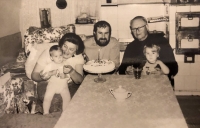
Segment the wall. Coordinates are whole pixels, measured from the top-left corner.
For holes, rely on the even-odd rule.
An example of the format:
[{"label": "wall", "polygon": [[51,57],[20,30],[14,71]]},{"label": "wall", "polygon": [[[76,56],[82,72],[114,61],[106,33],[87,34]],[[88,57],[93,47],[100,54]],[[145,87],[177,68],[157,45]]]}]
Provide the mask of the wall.
[{"label": "wall", "polygon": [[19,27],[20,21],[19,16],[20,12],[21,0],[0,0],[0,20],[1,18],[0,23],[1,27],[0,32],[0,37],[2,37],[13,34],[19,32],[20,32],[20,28]]},{"label": "wall", "polygon": [[110,23],[112,30],[111,36],[112,36],[118,39],[118,7],[117,5],[115,6],[103,6],[101,7],[100,16],[101,19],[99,20],[104,20]]},{"label": "wall", "polygon": [[16,59],[18,55],[19,51],[22,47],[21,33],[20,32],[6,36],[0,38],[0,67],[7,63],[11,61],[16,61]]},{"label": "wall", "polygon": [[23,2],[21,2],[20,19],[20,30],[22,34],[22,39],[26,29],[27,29],[31,26],[41,27],[40,22],[39,12],[39,8],[50,8],[51,13],[51,17],[52,27],[58,27],[56,26],[66,25],[70,23],[74,23],[75,22],[74,13],[74,0],[67,0],[67,7],[64,9],[58,9],[56,5],[56,0],[20,0]]},{"label": "wall", "polygon": [[[175,91],[177,95],[200,95],[200,65],[200,55],[195,55],[195,63],[184,63],[184,55],[179,55],[175,54],[175,57],[178,63],[179,67],[179,71],[175,78]],[[176,39],[175,28],[175,13],[178,12],[200,12],[200,6],[170,6],[170,42],[172,47],[175,48]]]},{"label": "wall", "polygon": [[22,46],[21,36],[20,29],[19,24],[20,26],[20,17],[19,19],[20,12],[21,0],[0,0],[0,18],[1,16],[0,23],[1,26],[0,31],[0,67],[8,62],[13,61],[16,59],[19,50]]},{"label": "wall", "polygon": [[[130,26],[130,20],[136,16],[140,15],[145,17],[147,18],[152,17],[165,16],[167,15],[165,10],[166,10],[167,5],[161,4],[126,4],[128,5],[102,6],[101,9],[101,19],[104,20],[108,21],[111,25],[112,29],[112,36],[113,36],[119,39],[121,38],[125,38],[125,39],[129,38],[133,38],[131,34],[129,26]],[[157,22],[155,23],[149,23],[149,29],[150,31],[154,31],[154,30],[166,32],[166,26],[167,22]]]}]

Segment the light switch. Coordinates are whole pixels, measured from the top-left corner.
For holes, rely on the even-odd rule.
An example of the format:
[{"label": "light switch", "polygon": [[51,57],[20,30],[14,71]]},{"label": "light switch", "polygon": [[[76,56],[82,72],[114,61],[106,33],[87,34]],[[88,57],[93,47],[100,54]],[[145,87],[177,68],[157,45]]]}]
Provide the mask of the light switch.
[{"label": "light switch", "polygon": [[184,62],[187,63],[194,63],[194,56],[196,55],[192,54],[185,54],[184,57]]},{"label": "light switch", "polygon": [[187,57],[187,61],[192,61],[192,57]]}]

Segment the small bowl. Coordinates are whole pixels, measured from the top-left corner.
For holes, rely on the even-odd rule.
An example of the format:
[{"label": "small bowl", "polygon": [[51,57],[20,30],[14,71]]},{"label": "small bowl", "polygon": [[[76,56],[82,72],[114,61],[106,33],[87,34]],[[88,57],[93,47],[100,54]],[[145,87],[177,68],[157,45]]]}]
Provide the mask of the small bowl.
[{"label": "small bowl", "polygon": [[122,86],[119,86],[119,88],[114,90],[113,89],[109,89],[110,93],[117,99],[115,100],[122,102],[120,101],[125,101],[125,99],[129,98],[132,94],[132,92],[129,92],[122,88]]}]

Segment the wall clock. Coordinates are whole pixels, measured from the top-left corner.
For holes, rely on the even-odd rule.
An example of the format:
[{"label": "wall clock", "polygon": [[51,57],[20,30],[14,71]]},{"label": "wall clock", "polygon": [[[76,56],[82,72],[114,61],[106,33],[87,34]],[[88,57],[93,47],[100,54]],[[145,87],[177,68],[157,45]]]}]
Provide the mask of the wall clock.
[{"label": "wall clock", "polygon": [[56,6],[60,9],[65,9],[67,6],[67,1],[65,0],[57,0],[56,2]]}]

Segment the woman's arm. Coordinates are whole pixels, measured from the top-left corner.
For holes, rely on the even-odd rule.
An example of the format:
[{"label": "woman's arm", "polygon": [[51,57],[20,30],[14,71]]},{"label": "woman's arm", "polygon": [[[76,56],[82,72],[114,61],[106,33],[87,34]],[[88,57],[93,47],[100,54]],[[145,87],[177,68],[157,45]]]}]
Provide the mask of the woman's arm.
[{"label": "woman's arm", "polygon": [[41,68],[39,68],[43,66],[41,66],[37,63],[36,62],[35,68],[33,69],[32,76],[31,74],[32,80],[33,80],[37,82],[44,81],[48,80],[51,76],[56,75],[58,74],[57,70],[52,70],[43,72],[45,71]]},{"label": "woman's arm", "polygon": [[41,78],[40,72],[44,69],[44,67],[37,63],[36,64],[33,70],[31,75],[31,79],[37,82],[46,81],[42,78]]},{"label": "woman's arm", "polygon": [[37,61],[37,63],[36,63],[34,68],[31,74],[32,81],[33,80],[37,82],[44,81],[45,81],[49,79],[50,78],[49,73],[43,73],[42,71],[49,66],[48,64],[52,62],[50,58],[49,51],[49,49],[46,49],[46,50],[42,52]]},{"label": "woman's arm", "polygon": [[83,73],[83,66],[84,65],[80,64],[75,66],[75,70],[74,70],[70,73],[69,73],[73,81],[77,84],[81,84],[84,78]]},{"label": "woman's arm", "polygon": [[74,70],[73,67],[69,65],[65,65],[64,68],[64,73],[69,73],[69,74],[71,78],[74,82],[76,84],[81,84],[83,80],[84,76],[83,75],[83,64],[78,64],[74,67],[76,68]]}]

